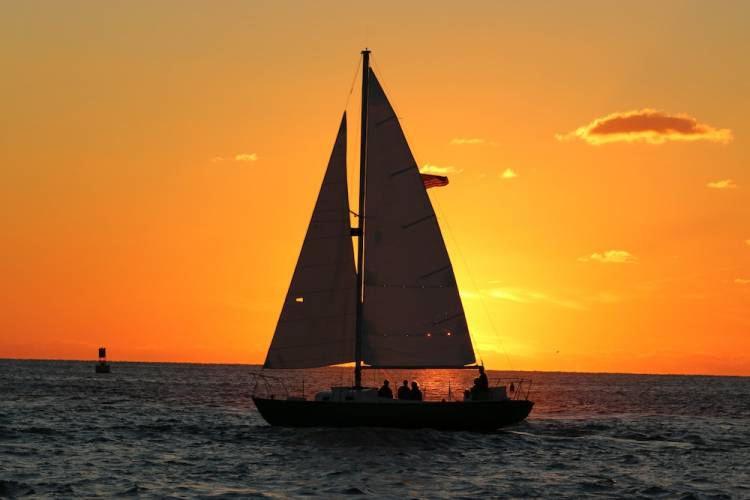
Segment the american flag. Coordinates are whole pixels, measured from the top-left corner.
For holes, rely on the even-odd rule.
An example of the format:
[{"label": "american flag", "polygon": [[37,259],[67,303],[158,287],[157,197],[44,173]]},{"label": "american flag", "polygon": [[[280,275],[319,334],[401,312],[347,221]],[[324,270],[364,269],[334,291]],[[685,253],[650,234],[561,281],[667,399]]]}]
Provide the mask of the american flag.
[{"label": "american flag", "polygon": [[436,187],[440,187],[448,185],[449,182],[447,176],[442,176],[422,173],[421,176],[425,189]]}]

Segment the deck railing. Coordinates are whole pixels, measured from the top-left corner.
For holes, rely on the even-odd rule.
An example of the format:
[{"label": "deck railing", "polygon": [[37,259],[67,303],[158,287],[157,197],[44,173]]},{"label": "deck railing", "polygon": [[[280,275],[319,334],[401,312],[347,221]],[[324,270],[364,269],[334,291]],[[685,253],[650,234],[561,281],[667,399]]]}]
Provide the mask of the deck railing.
[{"label": "deck railing", "polygon": [[[250,374],[251,395],[256,396],[270,398],[280,397],[281,398],[314,396],[315,390],[327,390],[328,386],[324,388],[309,387],[304,378],[292,382],[284,378],[260,372],[254,372]],[[505,387],[507,397],[512,400],[528,400],[531,392],[532,380],[524,378],[501,377],[503,378],[493,378],[490,387]],[[446,389],[425,386],[421,387],[424,400],[437,401],[458,401],[463,400],[464,391],[471,389],[463,387],[452,387],[452,381],[448,380],[447,392],[442,392]],[[295,386],[290,389],[290,382]]]},{"label": "deck railing", "polygon": [[499,386],[504,385],[506,388],[508,393],[508,397],[513,400],[528,400],[532,385],[532,379],[518,378],[494,378],[494,386]]}]

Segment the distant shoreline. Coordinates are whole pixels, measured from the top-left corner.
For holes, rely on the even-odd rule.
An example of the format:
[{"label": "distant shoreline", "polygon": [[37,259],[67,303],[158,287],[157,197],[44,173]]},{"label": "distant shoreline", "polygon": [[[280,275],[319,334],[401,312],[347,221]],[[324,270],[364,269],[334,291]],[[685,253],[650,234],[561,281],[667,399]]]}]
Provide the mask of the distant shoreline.
[{"label": "distant shoreline", "polygon": [[[704,374],[658,373],[626,372],[567,371],[545,370],[503,370],[487,369],[491,372],[534,373],[574,375],[587,375],[644,376],[679,377],[744,378],[750,378],[750,374],[746,375]],[[122,360],[110,359],[109,362],[119,364],[159,364],[182,365],[215,366],[243,366],[255,368],[261,368],[262,364],[242,363],[191,362],[177,361],[144,361]],[[10,358],[0,357],[0,363],[5,361],[38,362],[65,362],[88,363],[95,363],[96,359],[62,359],[40,358]],[[340,366],[322,367],[316,369],[335,368],[350,370],[351,366],[339,365]],[[400,371],[398,370],[385,370],[388,371]],[[416,370],[404,370],[407,371],[418,371]]]}]

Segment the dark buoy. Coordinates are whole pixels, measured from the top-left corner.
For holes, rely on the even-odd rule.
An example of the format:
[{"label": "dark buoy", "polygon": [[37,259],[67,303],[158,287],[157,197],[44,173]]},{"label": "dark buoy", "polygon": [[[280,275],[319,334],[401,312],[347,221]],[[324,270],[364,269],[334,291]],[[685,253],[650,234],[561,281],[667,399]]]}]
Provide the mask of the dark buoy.
[{"label": "dark buoy", "polygon": [[110,366],[107,362],[106,357],[106,347],[100,347],[98,351],[99,351],[99,361],[95,368],[95,373],[110,373]]}]

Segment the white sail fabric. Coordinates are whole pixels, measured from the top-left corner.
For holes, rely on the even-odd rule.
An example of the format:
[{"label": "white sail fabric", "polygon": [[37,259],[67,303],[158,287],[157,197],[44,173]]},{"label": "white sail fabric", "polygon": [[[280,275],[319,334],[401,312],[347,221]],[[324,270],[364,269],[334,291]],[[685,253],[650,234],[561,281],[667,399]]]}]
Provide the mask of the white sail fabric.
[{"label": "white sail fabric", "polygon": [[356,323],[356,275],[351,237],[346,168],[346,116],[344,115],[311,220],[265,363],[264,368],[310,368],[354,361]]},{"label": "white sail fabric", "polygon": [[367,137],[366,205],[364,266],[365,272],[363,358],[368,365],[384,367],[457,367],[476,362],[453,270],[436,217],[419,172],[398,120],[372,70],[369,79]]}]

